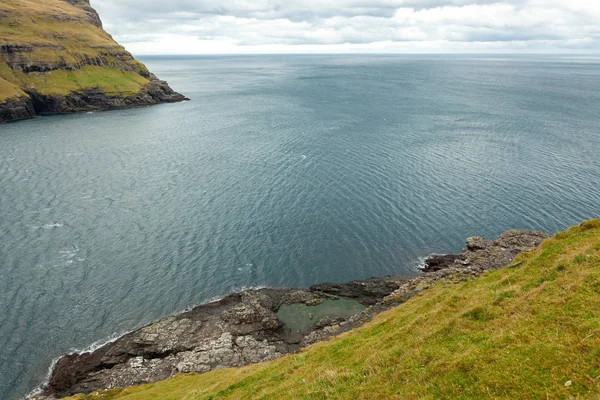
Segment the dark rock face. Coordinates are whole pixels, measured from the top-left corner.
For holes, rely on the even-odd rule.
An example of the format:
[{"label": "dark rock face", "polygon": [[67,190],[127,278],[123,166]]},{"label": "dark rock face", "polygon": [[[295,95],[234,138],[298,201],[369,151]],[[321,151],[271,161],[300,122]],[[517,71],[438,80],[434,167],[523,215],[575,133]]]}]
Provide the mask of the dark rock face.
[{"label": "dark rock face", "polygon": [[421,268],[423,272],[434,272],[439,270],[444,269],[454,264],[455,260],[461,260],[463,255],[447,254],[445,255],[433,255],[429,257],[429,258],[425,260],[425,267]]},{"label": "dark rock face", "polygon": [[127,97],[111,96],[99,90],[89,90],[82,92],[73,92],[66,96],[48,96],[42,95],[36,92],[28,92],[36,115],[41,115],[74,113],[78,112],[104,110],[128,108],[147,106],[163,103],[171,103],[187,100],[187,98],[180,94],[175,92],[164,82],[154,78],[151,82],[136,95]]},{"label": "dark rock face", "polygon": [[28,91],[29,98],[10,99],[0,105],[0,123],[33,118],[40,115],[78,113],[79,112],[131,108],[147,106],[165,103],[173,103],[188,100],[186,97],[172,90],[166,82],[158,80],[153,74],[151,82],[136,95],[127,97],[111,96],[99,90],[88,90],[81,92],[73,92],[66,96],[46,96],[32,91]]},{"label": "dark rock face", "polygon": [[10,99],[4,103],[0,103],[0,123],[3,121],[13,121],[27,119],[32,118],[36,116],[35,110],[31,99],[27,99],[26,96],[18,99]]},{"label": "dark rock face", "polygon": [[16,53],[28,53],[33,51],[33,47],[26,46],[19,44],[2,44],[4,45],[0,45],[0,53],[5,53],[9,55]]},{"label": "dark rock face", "polygon": [[10,99],[0,105],[0,123],[32,118],[40,115],[59,114],[65,114],[81,112],[130,108],[141,107],[166,103],[174,103],[189,100],[184,96],[172,90],[166,82],[154,79],[136,95],[125,97],[111,96],[99,90],[88,90],[81,92],[73,92],[66,96],[47,96],[31,91],[27,92],[29,98],[23,97],[19,99]]},{"label": "dark rock face", "polygon": [[[507,231],[496,240],[487,241],[481,238],[467,239],[467,248],[459,255],[433,256],[427,262],[426,272],[412,279],[394,277],[374,278],[342,284],[327,283],[313,286],[309,289],[268,289],[252,290],[230,295],[218,301],[200,306],[180,315],[167,318],[130,333],[90,353],[66,355],[58,361],[48,384],[36,399],[51,399],[99,390],[124,387],[161,380],[185,372],[206,372],[217,369],[241,366],[274,359],[309,345],[361,326],[379,313],[406,301],[413,295],[440,281],[459,282],[475,278],[488,270],[509,266],[518,253],[535,249],[548,235],[540,232]],[[321,318],[309,331],[293,332],[277,318],[277,312],[282,305],[301,304],[314,307],[325,300],[337,298],[353,299],[368,307],[364,311],[345,319],[334,315]]]},{"label": "dark rock face", "polygon": [[[88,66],[115,68],[125,71],[135,72],[146,78],[153,80],[158,80],[142,64],[136,63],[134,57],[124,49],[117,46],[110,48],[98,49],[98,54],[94,56],[83,54],[77,54],[76,61],[72,61],[68,64],[64,59],[59,61],[50,62],[37,60],[32,60],[30,54],[35,50],[35,47],[18,44],[8,44],[0,46],[0,62],[5,62],[12,70],[26,73],[37,72],[48,72],[56,70],[68,70],[72,71]],[[62,46],[57,44],[39,43],[36,48],[43,48],[59,52],[66,49]],[[55,33],[48,35],[63,40],[68,38]]]},{"label": "dark rock face", "polygon": [[310,290],[350,299],[356,300],[362,304],[369,306],[375,304],[380,300],[396,289],[397,280],[393,280],[394,278],[386,277],[388,278],[373,278],[363,281],[353,281],[348,283],[342,284],[327,283],[311,286]]}]

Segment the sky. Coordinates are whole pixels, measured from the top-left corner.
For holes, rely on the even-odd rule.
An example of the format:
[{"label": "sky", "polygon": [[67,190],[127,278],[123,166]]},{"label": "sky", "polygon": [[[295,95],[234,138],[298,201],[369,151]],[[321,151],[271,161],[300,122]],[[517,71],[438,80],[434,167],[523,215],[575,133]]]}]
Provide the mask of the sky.
[{"label": "sky", "polygon": [[135,55],[190,54],[350,53],[557,53],[600,54],[600,0],[305,0],[90,0],[100,14],[105,28],[120,43]]}]

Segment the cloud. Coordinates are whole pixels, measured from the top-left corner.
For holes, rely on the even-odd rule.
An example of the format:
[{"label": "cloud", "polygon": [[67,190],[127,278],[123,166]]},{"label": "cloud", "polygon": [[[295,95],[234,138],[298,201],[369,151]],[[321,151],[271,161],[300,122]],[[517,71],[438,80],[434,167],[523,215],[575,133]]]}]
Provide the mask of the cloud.
[{"label": "cloud", "polygon": [[492,52],[600,52],[600,3],[587,0],[414,0],[218,0],[167,0],[150,2],[146,0],[91,0],[99,12],[108,31],[131,51],[137,54],[265,53],[274,52]]}]

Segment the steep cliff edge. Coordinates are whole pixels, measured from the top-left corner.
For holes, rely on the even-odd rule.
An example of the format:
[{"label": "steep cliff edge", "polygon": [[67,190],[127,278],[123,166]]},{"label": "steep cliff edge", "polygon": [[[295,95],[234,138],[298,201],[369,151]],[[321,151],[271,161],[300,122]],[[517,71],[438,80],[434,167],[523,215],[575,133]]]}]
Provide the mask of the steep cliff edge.
[{"label": "steep cliff edge", "polygon": [[166,82],[161,81],[103,30],[100,18],[87,0],[46,0],[42,2],[30,0],[1,0],[0,5],[0,123],[33,117],[37,115],[136,107],[168,102],[176,102],[185,100],[184,96],[173,91]]},{"label": "steep cliff edge", "polygon": [[359,327],[384,312],[439,282],[468,281],[490,270],[500,269],[509,265],[519,253],[536,249],[548,236],[542,232],[507,231],[496,240],[488,240],[478,237],[468,239],[467,246],[460,255],[434,256],[429,259],[424,273],[412,279],[397,277],[384,277],[341,284],[325,283],[306,289],[256,289],[233,294],[219,301],[205,304],[179,315],[167,318],[132,332],[90,353],[66,355],[58,361],[46,386],[32,399],[49,400],[79,393],[91,393],[104,389],[115,389],[157,381],[184,373],[201,373],[269,361]]},{"label": "steep cliff edge", "polygon": [[[600,387],[600,220],[592,220],[547,239],[531,252],[515,254],[537,245],[546,235],[535,233],[506,232],[497,240],[487,241],[477,237],[469,239],[463,254],[430,260],[425,273],[406,283],[383,300],[384,304],[403,303],[379,314],[360,327],[291,355],[241,368],[219,369],[204,373],[183,373],[167,380],[121,389],[112,380],[100,385],[115,389],[74,396],[71,400],[222,399],[528,399],[598,399]],[[118,365],[109,370],[95,370],[97,374],[137,370],[140,378],[152,360],[143,356],[130,360],[125,371]],[[158,343],[170,343],[146,327],[144,344],[149,350]],[[341,332],[332,325],[313,332],[319,334],[326,329]],[[207,352],[202,348],[192,354],[198,357]],[[98,385],[98,380],[88,379],[91,384]],[[340,285],[341,294],[347,285]],[[129,358],[140,353],[128,353]]]}]

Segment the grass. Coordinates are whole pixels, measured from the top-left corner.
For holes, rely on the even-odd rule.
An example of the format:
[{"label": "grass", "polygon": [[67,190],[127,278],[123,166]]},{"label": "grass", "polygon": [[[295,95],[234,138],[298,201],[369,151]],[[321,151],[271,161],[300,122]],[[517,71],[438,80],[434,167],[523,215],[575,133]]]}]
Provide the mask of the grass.
[{"label": "grass", "polygon": [[[71,4],[63,0],[1,0],[0,5],[0,45],[21,46],[29,50],[15,53],[0,53],[0,101],[25,94],[21,90],[33,90],[44,95],[66,95],[73,91],[88,89],[99,89],[111,95],[126,96],[139,93],[140,89],[148,83],[146,66],[136,60],[105,31],[91,23],[84,3]],[[24,73],[21,66],[37,65],[54,71]]]},{"label": "grass", "polygon": [[5,80],[0,77],[0,102],[3,102],[9,99],[17,99],[27,95],[16,85]]},{"label": "grass", "polygon": [[72,92],[76,92],[91,88],[96,88],[110,95],[119,95],[123,96],[134,95],[139,92],[139,89],[149,83],[147,79],[136,73],[131,71],[123,71],[117,68],[111,68],[92,66],[86,66],[77,70],[57,70],[45,73],[12,73],[20,78],[16,79],[23,84],[26,89],[47,95],[67,95]]},{"label": "grass", "polygon": [[324,399],[510,399],[597,398],[600,393],[600,220],[591,220],[547,240],[535,252],[520,255],[514,267],[486,273],[483,277],[461,284],[439,284],[412,298],[402,305],[379,315],[364,327],[311,347],[299,353],[270,362],[241,368],[216,371],[200,375],[192,374],[180,375],[172,379],[142,386],[77,396],[73,399]]}]

